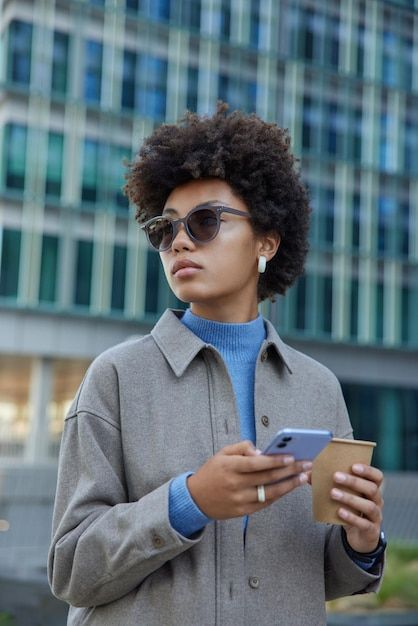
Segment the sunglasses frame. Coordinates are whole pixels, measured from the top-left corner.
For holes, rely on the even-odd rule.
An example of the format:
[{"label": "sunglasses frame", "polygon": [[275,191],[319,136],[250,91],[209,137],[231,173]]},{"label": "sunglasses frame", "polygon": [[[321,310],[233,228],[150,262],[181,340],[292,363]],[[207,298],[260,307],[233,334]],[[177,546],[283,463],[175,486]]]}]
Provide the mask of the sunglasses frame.
[{"label": "sunglasses frame", "polygon": [[[192,208],[185,217],[173,219],[171,217],[163,215],[156,216],[146,221],[145,223],[141,225],[141,229],[145,231],[149,245],[155,250],[159,252],[167,251],[172,245],[179,231],[180,224],[183,224],[189,238],[196,243],[203,244],[210,242],[216,237],[219,232],[221,222],[220,215],[224,212],[251,219],[251,214],[227,206],[219,205],[199,205],[199,206]],[[188,221],[191,215],[199,211],[205,210],[210,209],[216,217],[217,225],[215,232],[209,239],[201,240],[195,237],[191,232],[188,225]],[[163,248],[154,246],[150,239],[149,228],[152,224],[161,219],[165,219],[171,222],[173,231],[171,241],[169,245]]]}]

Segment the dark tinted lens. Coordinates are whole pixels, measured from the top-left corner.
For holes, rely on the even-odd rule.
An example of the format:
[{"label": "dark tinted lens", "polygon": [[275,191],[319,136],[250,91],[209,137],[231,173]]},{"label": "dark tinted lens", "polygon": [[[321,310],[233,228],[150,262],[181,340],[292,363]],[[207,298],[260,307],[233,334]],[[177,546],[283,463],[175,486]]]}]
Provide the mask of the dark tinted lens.
[{"label": "dark tinted lens", "polygon": [[164,250],[169,248],[172,242],[173,238],[173,227],[171,221],[165,218],[161,218],[149,225],[148,230],[148,237],[150,242],[152,246],[158,250]]},{"label": "dark tinted lens", "polygon": [[216,235],[218,228],[218,220],[216,211],[204,208],[206,209],[199,209],[191,214],[187,222],[189,230],[193,237],[199,241],[207,241],[211,239]]}]

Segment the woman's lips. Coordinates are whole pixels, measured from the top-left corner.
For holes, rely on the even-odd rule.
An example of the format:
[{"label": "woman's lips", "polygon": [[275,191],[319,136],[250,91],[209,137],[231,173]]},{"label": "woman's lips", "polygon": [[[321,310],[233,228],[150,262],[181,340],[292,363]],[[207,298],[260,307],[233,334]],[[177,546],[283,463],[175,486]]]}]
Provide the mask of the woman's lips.
[{"label": "woman's lips", "polygon": [[188,266],[188,267],[181,268],[177,270],[173,275],[177,278],[181,278],[190,277],[194,275],[199,272],[201,268],[196,267],[192,266]]},{"label": "woman's lips", "polygon": [[171,271],[172,275],[178,277],[176,278],[187,277],[192,276],[202,269],[202,267],[196,263],[189,260],[185,259],[183,260],[179,260],[174,263]]}]

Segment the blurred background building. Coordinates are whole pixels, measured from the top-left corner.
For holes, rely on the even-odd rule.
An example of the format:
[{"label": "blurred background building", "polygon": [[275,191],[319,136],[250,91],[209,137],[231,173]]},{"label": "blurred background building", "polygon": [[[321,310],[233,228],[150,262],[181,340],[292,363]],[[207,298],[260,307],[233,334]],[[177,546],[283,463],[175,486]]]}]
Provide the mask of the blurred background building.
[{"label": "blurred background building", "polygon": [[[88,364],[98,353],[131,335],[147,332],[166,306],[182,306],[167,289],[156,253],[148,250],[123,193],[124,159],[130,159],[156,124],[177,121],[187,107],[200,113],[212,113],[218,98],[288,128],[312,199],[311,249],[305,274],[284,298],[262,307],[286,341],[331,367],[342,383],[357,438],[378,440],[374,462],[388,472],[387,519],[389,534],[406,539],[417,538],[418,462],[418,0],[18,0],[0,0],[0,519],[0,575],[44,577],[58,450],[64,415]],[[409,504],[402,491],[406,483],[410,492]]]}]

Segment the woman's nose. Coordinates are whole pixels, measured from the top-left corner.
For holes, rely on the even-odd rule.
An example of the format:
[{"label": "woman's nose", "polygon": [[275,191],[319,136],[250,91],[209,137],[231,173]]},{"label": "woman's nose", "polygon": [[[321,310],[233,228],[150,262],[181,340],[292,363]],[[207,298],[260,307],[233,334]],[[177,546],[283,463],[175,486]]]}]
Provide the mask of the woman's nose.
[{"label": "woman's nose", "polygon": [[187,249],[187,250],[191,249],[195,247],[193,240],[189,236],[184,225],[181,222],[178,226],[177,231],[174,238],[171,246],[173,251],[178,251]]}]

